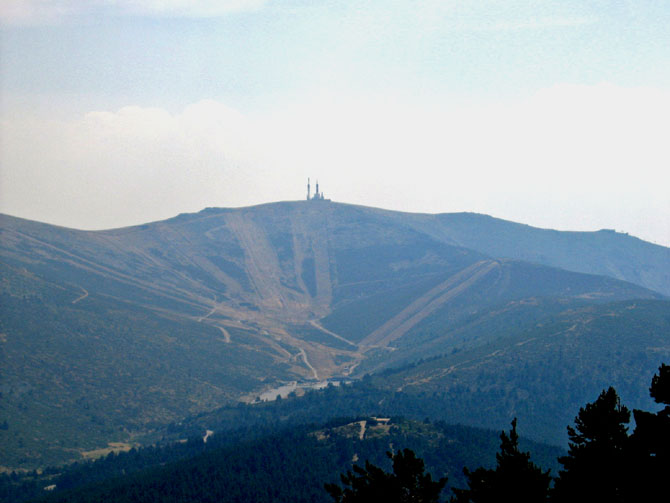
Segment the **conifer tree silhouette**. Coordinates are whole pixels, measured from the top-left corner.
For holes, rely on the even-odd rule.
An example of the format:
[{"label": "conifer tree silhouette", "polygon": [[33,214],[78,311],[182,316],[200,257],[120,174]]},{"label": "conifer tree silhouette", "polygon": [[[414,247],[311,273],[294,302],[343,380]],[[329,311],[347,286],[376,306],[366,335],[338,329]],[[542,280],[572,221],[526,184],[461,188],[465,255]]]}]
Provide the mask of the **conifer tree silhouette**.
[{"label": "conifer tree silhouette", "polygon": [[631,439],[631,485],[628,492],[630,501],[652,501],[656,495],[667,492],[666,478],[670,472],[670,366],[663,364],[658,368],[658,373],[653,376],[649,393],[656,403],[666,405],[663,409],[655,413],[638,410],[633,411],[636,427]]},{"label": "conifer tree silhouette", "polygon": [[446,476],[434,482],[431,475],[425,473],[424,463],[411,449],[404,449],[395,455],[387,451],[387,456],[393,460],[393,473],[388,473],[367,461],[364,468],[354,465],[353,470],[341,475],[341,479],[344,489],[335,484],[326,484],[325,488],[336,503],[369,503],[378,501],[388,503],[437,503],[447,480]]},{"label": "conifer tree silhouette", "polygon": [[596,401],[581,408],[575,420],[575,428],[568,426],[569,446],[568,455],[558,459],[565,469],[560,471],[554,487],[552,501],[561,502],[585,502],[606,501],[612,503],[625,501],[625,484],[627,479],[626,460],[629,444],[626,425],[630,419],[630,411],[622,405],[614,388],[611,387],[601,393]]},{"label": "conifer tree silhouette", "polygon": [[495,469],[480,468],[470,472],[466,467],[464,472],[468,481],[469,489],[454,489],[455,497],[451,499],[453,503],[483,503],[507,501],[513,501],[519,503],[533,503],[546,501],[550,480],[549,471],[545,472],[529,460],[531,455],[527,452],[521,452],[518,447],[518,436],[516,429],[517,421],[515,417],[511,424],[512,428],[508,434],[502,431],[501,436],[500,452],[496,454],[497,465]]}]

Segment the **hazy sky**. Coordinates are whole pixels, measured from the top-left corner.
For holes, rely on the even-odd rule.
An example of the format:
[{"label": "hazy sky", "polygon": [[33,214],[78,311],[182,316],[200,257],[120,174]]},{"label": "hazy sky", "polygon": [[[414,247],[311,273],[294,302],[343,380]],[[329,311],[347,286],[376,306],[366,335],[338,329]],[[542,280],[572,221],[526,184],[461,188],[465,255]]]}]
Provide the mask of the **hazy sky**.
[{"label": "hazy sky", "polygon": [[213,206],[229,207],[305,198],[306,177],[318,178],[326,196],[338,201],[416,212],[474,211],[542,227],[575,230],[617,229],[668,246],[670,234],[670,1],[508,0],[375,1],[261,0],[3,0],[0,4],[0,212],[78,228],[97,229],[141,223]]}]

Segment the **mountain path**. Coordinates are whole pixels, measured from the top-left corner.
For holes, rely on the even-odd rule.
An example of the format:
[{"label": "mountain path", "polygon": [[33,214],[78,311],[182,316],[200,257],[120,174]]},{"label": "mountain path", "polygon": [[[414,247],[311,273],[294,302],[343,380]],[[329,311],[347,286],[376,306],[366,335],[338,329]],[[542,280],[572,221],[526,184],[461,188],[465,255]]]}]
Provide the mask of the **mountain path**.
[{"label": "mountain path", "polygon": [[80,286],[79,288],[84,292],[82,295],[72,301],[72,304],[75,304],[89,296],[89,292],[87,290]]},{"label": "mountain path", "polygon": [[230,343],[231,342],[231,338],[229,333],[226,329],[221,326],[216,325],[218,326],[216,327],[220,330],[224,337],[224,339],[226,343]]},{"label": "mountain path", "polygon": [[198,323],[199,322],[204,322],[202,321],[208,318],[217,311],[219,305],[215,304],[210,311],[206,314],[197,318]]},{"label": "mountain path", "polygon": [[319,376],[316,370],[311,364],[308,359],[307,355],[304,349],[303,348],[299,348],[299,353],[303,360],[305,364],[311,371],[315,380],[319,380]]},{"label": "mountain path", "polygon": [[324,327],[316,320],[310,320],[310,325],[319,330],[341,341],[350,345],[355,348],[359,347],[355,343],[331,331]]}]

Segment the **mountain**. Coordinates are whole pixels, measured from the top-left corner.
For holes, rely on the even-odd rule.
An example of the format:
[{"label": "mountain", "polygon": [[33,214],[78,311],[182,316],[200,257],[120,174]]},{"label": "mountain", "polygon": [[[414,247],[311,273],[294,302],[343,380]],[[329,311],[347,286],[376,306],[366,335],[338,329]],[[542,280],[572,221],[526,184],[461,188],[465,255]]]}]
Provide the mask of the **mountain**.
[{"label": "mountain", "polygon": [[372,376],[369,385],[390,393],[406,393],[415,402],[430,402],[448,412],[435,416],[447,421],[482,426],[495,427],[517,417],[519,421],[519,431],[531,438],[558,445],[567,443],[566,427],[585,403],[594,401],[602,390],[614,385],[625,405],[632,409],[657,409],[648,392],[649,383],[661,364],[670,361],[670,302],[663,300],[634,300],[573,308],[547,317],[473,349],[444,355]]},{"label": "mountain", "polygon": [[[133,501],[191,501],[267,502],[284,501],[331,502],[323,483],[339,481],[339,475],[348,470],[356,463],[363,466],[366,460],[391,471],[386,452],[410,448],[426,461],[426,470],[436,478],[447,475],[450,487],[464,487],[463,467],[493,466],[499,445],[499,432],[468,427],[405,420],[400,418],[358,417],[278,430],[243,430],[223,435],[213,434],[204,444],[202,436],[166,447],[143,449],[101,459],[93,463],[13,478],[0,476],[0,502],[15,503],[28,500],[50,502]],[[565,453],[561,449],[521,439],[521,448],[532,452],[534,461],[557,472],[556,457]]]},{"label": "mountain", "polygon": [[0,465],[33,467],[130,447],[150,432],[186,416],[247,400],[290,381],[313,382],[329,378],[351,378],[442,354],[473,351],[572,311],[633,299],[661,299],[670,265],[670,250],[618,234],[543,231],[481,216],[408,214],[321,201],[301,201],[234,209],[213,208],[139,226],[105,231],[80,231],[4,216],[0,216],[0,256],[2,260],[0,355],[2,362],[0,440],[6,448]]},{"label": "mountain", "polygon": [[233,430],[237,425],[306,424],[330,417],[358,415],[402,416],[418,420],[428,419],[502,430],[515,416],[519,421],[518,430],[528,438],[555,445],[567,445],[566,426],[571,423],[581,407],[597,398],[602,390],[614,385],[626,407],[647,410],[658,409],[649,396],[649,383],[661,364],[670,361],[670,300],[638,300],[586,305],[547,316],[529,325],[505,324],[497,338],[469,350],[459,350],[367,375],[350,383],[307,392],[302,396],[290,396],[285,399],[243,406],[227,406],[186,419],[162,432],[165,436],[174,440],[208,429],[221,433]]},{"label": "mountain", "polygon": [[485,215],[469,213],[436,215],[446,236],[456,244],[495,257],[505,257],[547,265],[573,271],[608,276],[641,285],[670,296],[670,249],[644,241],[626,234],[606,229],[595,232],[569,232],[535,228],[527,225],[501,220]]}]

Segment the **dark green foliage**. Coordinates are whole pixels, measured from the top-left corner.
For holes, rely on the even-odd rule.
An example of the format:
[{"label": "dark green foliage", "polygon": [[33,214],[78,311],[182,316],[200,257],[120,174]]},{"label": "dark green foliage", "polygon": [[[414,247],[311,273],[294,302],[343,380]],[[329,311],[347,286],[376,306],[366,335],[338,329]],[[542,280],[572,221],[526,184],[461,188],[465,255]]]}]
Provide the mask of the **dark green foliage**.
[{"label": "dark green foliage", "polygon": [[628,472],[626,468],[629,443],[626,426],[630,419],[630,411],[622,405],[615,389],[611,387],[607,390],[602,392],[596,401],[581,408],[575,420],[575,427],[567,427],[570,440],[568,455],[559,459],[564,467],[556,481],[554,492],[554,502],[582,502],[604,501],[613,502],[626,501],[625,497]]},{"label": "dark green foliage", "polygon": [[[0,427],[0,465],[18,468],[36,468],[81,459],[79,452],[107,446],[108,442],[133,442],[131,435],[153,429],[225,403],[234,403],[240,392],[249,392],[261,385],[261,379],[290,377],[285,367],[251,347],[223,343],[220,331],[214,327],[191,319],[166,317],[143,307],[92,293],[77,303],[72,302],[82,295],[82,289],[71,285],[60,287],[39,277],[0,262],[0,367],[2,371],[0,425],[7,423],[7,428]],[[23,288],[34,293],[23,296]],[[22,295],[13,295],[6,290],[17,291]],[[250,374],[249,368],[258,368]]]},{"label": "dark green foliage", "polygon": [[627,432],[626,425],[630,418],[630,412],[625,406],[621,405],[620,400],[615,390],[611,387],[601,393],[596,402],[587,405],[581,409],[575,421],[575,428],[568,426],[568,432],[571,443],[575,450],[584,449],[596,450],[607,446],[619,448],[623,447]]},{"label": "dark green foliage", "polygon": [[[628,409],[621,404],[613,387],[601,393],[597,401],[583,408],[575,420],[575,428],[568,427],[571,442],[568,455],[559,459],[564,466],[555,484],[552,501],[559,502],[585,502],[600,501],[634,503],[641,501],[659,501],[659,496],[667,492],[666,482],[670,467],[670,404],[656,414],[636,409],[634,413],[636,428],[631,436],[627,436],[627,424],[630,417]],[[665,404],[670,391],[670,367],[662,363],[653,378],[650,393],[657,402]]]},{"label": "dark green foliage", "polygon": [[[329,395],[306,416],[320,409],[319,421],[342,409],[352,414],[378,410],[483,425],[497,429],[518,414],[522,426],[545,440],[560,441],[557,431],[584,401],[584,393],[602,389],[601,379],[615,366],[627,377],[658,366],[657,340],[651,338],[617,345],[581,344],[591,333],[572,347],[548,345],[555,333],[569,329],[576,322],[568,317],[557,326],[551,318],[606,299],[655,298],[656,294],[632,284],[494,257],[530,254],[519,258],[557,266],[550,243],[538,251],[523,236],[535,231],[495,220],[428,215],[412,215],[332,203],[315,205],[295,202],[228,210],[214,209],[135,227],[88,233],[0,215],[0,294],[0,366],[3,371],[1,425],[2,466],[34,468],[78,458],[80,452],[106,447],[108,442],[152,442],[151,432],[185,416],[204,412],[286,381],[301,380],[313,375],[298,357],[301,341],[283,337],[286,332],[322,353],[310,358],[320,376],[337,372],[329,362],[341,365],[358,357],[355,347],[318,331],[290,332],[289,320],[302,323],[330,314],[322,323],[347,340],[359,341],[399,312],[470,265],[484,261],[496,267],[437,298],[434,311],[417,313],[419,322],[391,345],[397,350],[364,351],[367,360],[355,368],[362,374],[442,354],[481,349],[471,370],[442,371],[460,362],[445,358],[434,374],[402,377],[371,391],[363,387],[352,405],[342,395]],[[667,286],[667,249],[638,242],[625,236],[596,233],[550,233],[564,244],[560,256],[571,258],[565,267],[590,263],[582,272],[598,272]],[[635,390],[630,380],[614,383],[627,401]],[[495,366],[484,360],[496,360],[500,337],[511,337]],[[616,308],[613,324],[630,324],[632,318]],[[468,249],[495,243],[500,237],[506,248]],[[574,247],[585,243],[597,243],[597,253],[584,254],[593,245]],[[579,373],[580,368],[594,369],[593,374]],[[640,325],[636,333],[651,333]]]},{"label": "dark green foliage", "polygon": [[[494,336],[494,342],[476,348],[463,350],[371,376],[369,383],[375,389],[388,391],[390,395],[383,403],[415,400],[418,404],[417,417],[427,417],[496,429],[518,416],[520,435],[558,445],[566,445],[565,425],[574,418],[580,407],[611,385],[619,392],[623,402],[634,408],[647,409],[653,404],[648,395],[648,385],[639,376],[652,375],[661,363],[664,354],[654,349],[667,347],[670,330],[670,301],[639,300],[586,306],[575,306],[562,312],[554,311],[555,304],[539,301],[547,316],[532,315],[534,322],[515,331],[513,310],[520,309],[516,305],[508,308],[507,315],[491,317],[486,326]],[[477,327],[488,320],[483,314],[473,325]],[[531,306],[520,311],[525,314],[531,313]],[[509,322],[496,326],[496,320]],[[455,337],[460,333],[448,332]],[[412,414],[403,410],[404,415]]]},{"label": "dark green foliage", "polygon": [[[456,486],[467,481],[468,489],[454,490],[453,503],[477,503],[493,501],[545,502],[550,475],[530,461],[530,453],[520,451],[515,419],[509,433],[501,433],[495,468],[487,468],[486,453],[494,445],[476,430],[438,423],[360,418],[353,420],[334,420],[319,429],[313,426],[295,427],[258,439],[259,429],[250,429],[240,435],[216,434],[206,445],[199,439],[162,449],[145,449],[108,457],[95,463],[65,470],[0,477],[0,501],[18,502],[41,493],[41,487],[52,484],[58,488],[38,501],[48,502],[166,502],[189,501],[194,503],[215,501],[294,502],[327,502],[323,481],[335,502],[378,501],[438,501],[446,479],[435,481],[427,473],[444,473],[456,481]],[[630,413],[621,403],[615,390],[610,387],[593,402],[581,408],[573,426],[569,427],[570,449],[567,456],[559,457],[563,466],[551,495],[552,502],[623,502],[652,501],[662,493],[669,468],[667,442],[670,426],[666,407],[656,414],[634,411],[640,418],[634,434],[628,438],[627,429]],[[663,396],[670,384],[666,367],[662,364],[651,388],[655,397]],[[390,456],[392,472],[385,468],[389,460],[380,455],[389,445],[407,446],[396,455]],[[466,481],[458,477],[458,466],[482,466],[472,471],[464,470]],[[330,483],[337,473],[347,473],[340,478],[345,488]],[[354,459],[365,460],[364,467],[351,467]],[[86,482],[103,481],[86,487]],[[339,393],[339,389],[329,389],[328,393]]]},{"label": "dark green foliage", "polygon": [[[601,393],[596,401],[581,408],[576,418],[574,427],[568,426],[570,442],[568,455],[558,458],[563,466],[552,490],[548,492],[549,476],[530,464],[528,455],[519,452],[516,446],[516,421],[512,423],[510,435],[501,434],[501,449],[497,457],[496,470],[479,468],[471,472],[465,469],[469,486],[467,490],[456,489],[452,503],[473,503],[501,501],[534,502],[546,501],[548,493],[553,503],[607,502],[636,503],[642,501],[657,501],[666,491],[665,483],[670,469],[670,406],[655,414],[635,409],[636,427],[634,434],[629,437],[626,426],[630,419],[630,412],[620,401],[615,389],[611,387]],[[670,388],[670,373],[663,363],[652,381],[650,393],[661,404]]]},{"label": "dark green foliage", "polygon": [[509,436],[505,432],[501,433],[500,452],[496,454],[497,465],[495,469],[478,468],[473,471],[463,469],[469,484],[469,489],[454,489],[456,497],[451,500],[455,503],[491,503],[503,501],[513,501],[519,503],[534,503],[546,501],[551,478],[548,471],[544,471],[539,467],[530,461],[530,453],[520,451],[518,445],[518,435],[516,431],[516,419],[513,419]]},{"label": "dark green foliage", "polygon": [[[325,482],[336,482],[340,474],[352,469],[353,459],[366,460],[388,472],[392,467],[385,453],[390,445],[412,449],[425,463],[425,472],[435,474],[447,474],[455,485],[464,485],[462,466],[491,465],[495,460],[496,434],[490,431],[439,423],[427,423],[394,419],[387,423],[368,418],[334,420],[323,426],[303,426],[277,429],[270,427],[216,433],[204,444],[201,437],[164,447],[137,449],[95,461],[47,471],[41,475],[0,476],[0,503],[17,503],[41,496],[48,501],[133,501],[130,491],[140,501],[172,501],[170,494],[182,494],[184,499],[191,502],[212,501],[224,490],[228,496],[222,501],[245,501],[242,495],[246,493],[249,501],[307,501],[327,503],[330,499],[323,486]],[[548,446],[534,445],[534,452],[542,452],[547,460],[561,451]],[[364,440],[359,439],[362,419],[368,421]],[[56,485],[56,490],[47,495],[42,487]]]},{"label": "dark green foliage", "polygon": [[[390,444],[411,449],[417,456],[401,456],[396,471],[403,486],[412,487],[413,481],[420,487],[434,491],[438,482],[424,477],[423,460],[419,466],[418,457],[425,461],[425,473],[446,474],[458,484],[463,484],[462,469],[464,465],[491,464],[495,450],[495,433],[459,426],[392,419],[390,423],[380,422],[369,418],[365,438],[360,440],[360,418],[354,422],[350,419],[341,419],[320,427],[306,426],[277,430],[250,429],[235,433],[215,434],[204,444],[198,439],[164,448],[142,449],[38,476],[22,476],[12,482],[9,477],[0,477],[0,501],[15,503],[43,495],[42,501],[54,502],[129,501],[187,501],[195,503],[209,501],[299,502],[304,501],[327,503],[330,499],[324,488],[324,482],[335,482],[340,474],[352,469],[354,458],[365,460],[387,471],[393,468],[385,454]],[[53,484],[58,487],[51,493],[46,495],[42,488]]]},{"label": "dark green foliage", "polygon": [[630,490],[630,501],[635,501],[634,496],[641,501],[652,501],[654,497],[667,491],[667,477],[670,472],[670,366],[662,364],[653,378],[650,390],[651,397],[658,403],[666,406],[655,414],[637,409],[633,411],[636,425],[635,431],[631,437],[631,471],[634,482]]},{"label": "dark green foliage", "polygon": [[659,369],[658,373],[653,376],[650,388],[650,395],[654,400],[657,403],[666,405],[666,411],[670,411],[670,365],[662,364]]},{"label": "dark green foliage", "polygon": [[336,503],[367,503],[375,501],[390,503],[437,503],[447,480],[446,476],[434,482],[431,475],[425,472],[424,462],[410,449],[404,449],[395,454],[387,451],[387,456],[392,460],[393,472],[388,473],[366,460],[364,469],[357,465],[353,466],[353,471],[348,471],[340,477],[344,488],[334,484],[326,484],[325,488]]},{"label": "dark green foliage", "polygon": [[153,468],[119,480],[111,479],[95,486],[48,496],[43,501],[48,502],[78,503],[104,501],[143,503],[158,501],[169,503],[188,501],[193,503],[221,501],[242,503],[252,501],[260,503],[287,501],[301,502],[324,501],[324,491],[313,481],[326,479],[334,469],[341,466],[339,458],[317,450],[317,440],[305,434],[304,429],[283,435],[267,437],[261,441],[244,442],[229,448],[209,450],[191,459],[176,464]]}]

